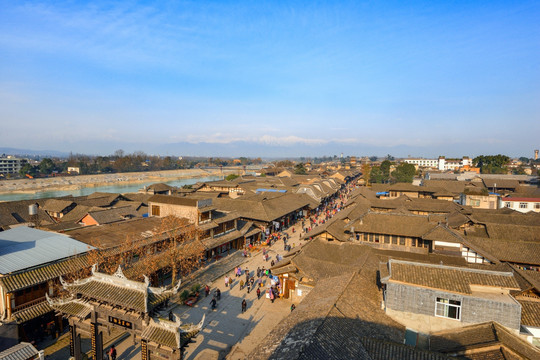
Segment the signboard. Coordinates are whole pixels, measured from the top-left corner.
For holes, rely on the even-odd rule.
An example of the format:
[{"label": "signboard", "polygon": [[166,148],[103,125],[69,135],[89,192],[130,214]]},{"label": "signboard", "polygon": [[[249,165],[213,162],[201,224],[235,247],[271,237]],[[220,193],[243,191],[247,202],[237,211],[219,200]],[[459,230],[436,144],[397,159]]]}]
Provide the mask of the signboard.
[{"label": "signboard", "polygon": [[96,325],[93,323],[91,323],[91,345],[92,353],[95,354],[96,354]]},{"label": "signboard", "polygon": [[116,318],[116,317],[109,316],[109,322],[115,325],[117,325],[128,329],[132,329],[133,327],[133,326],[132,322],[131,322]]},{"label": "signboard", "polygon": [[70,331],[70,356],[75,356],[74,341],[75,332],[74,330],[74,326],[70,325],[69,327]]},{"label": "signboard", "polygon": [[148,356],[147,341],[145,340],[141,340],[141,360],[148,360]]}]

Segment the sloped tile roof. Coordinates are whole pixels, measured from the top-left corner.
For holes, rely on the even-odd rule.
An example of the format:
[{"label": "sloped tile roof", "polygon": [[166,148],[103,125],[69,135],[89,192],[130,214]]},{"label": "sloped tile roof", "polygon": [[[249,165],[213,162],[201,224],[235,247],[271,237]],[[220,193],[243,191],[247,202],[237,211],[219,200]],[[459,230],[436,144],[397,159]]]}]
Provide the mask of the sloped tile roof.
[{"label": "sloped tile roof", "polygon": [[2,277],[0,277],[0,284],[4,286],[8,292],[12,292],[36,285],[44,282],[76,271],[88,267],[88,261],[86,255],[81,256],[64,260],[15,274]]},{"label": "sloped tile roof", "polygon": [[92,307],[79,301],[72,301],[61,304],[52,304],[51,307],[56,310],[64,314],[67,314],[79,317],[79,318],[84,319],[92,312]]},{"label": "sloped tile roof", "polygon": [[521,304],[522,308],[521,313],[521,324],[523,325],[535,327],[540,328],[540,301],[529,301],[518,299],[517,301]]},{"label": "sloped tile roof", "polygon": [[94,299],[106,302],[112,304],[117,304],[129,309],[144,313],[146,312],[146,298],[145,293],[139,290],[109,284],[99,281],[92,280],[79,285],[72,284],[66,285],[67,290],[74,294],[79,294],[86,298]]},{"label": "sloped tile roof", "polygon": [[540,242],[531,242],[515,240],[495,239],[476,237],[465,237],[466,241],[473,246],[475,251],[479,252],[480,254],[484,251],[491,255],[500,261],[515,263],[535,265],[540,265]]},{"label": "sloped tile roof", "polygon": [[174,332],[164,328],[157,326],[149,326],[142,332],[141,338],[150,341],[163,345],[167,346],[173,349],[177,349],[178,347],[176,336]]},{"label": "sloped tile roof", "polygon": [[465,294],[472,294],[471,285],[476,285],[498,287],[513,289],[521,289],[514,278],[513,273],[507,273],[484,270],[461,268],[438,265],[407,262],[396,260],[390,260],[390,280],[400,282]]},{"label": "sloped tile roof", "polygon": [[64,200],[51,198],[46,200],[41,207],[45,210],[47,211],[54,212],[61,212],[65,209],[73,204],[73,201],[68,200]]},{"label": "sloped tile roof", "polygon": [[23,323],[32,319],[36,318],[49,312],[53,311],[48,302],[44,301],[39,303],[23,309],[19,311],[12,313],[12,318],[16,320],[19,323]]},{"label": "sloped tile roof", "polygon": [[437,223],[430,222],[428,216],[379,213],[369,213],[360,219],[348,225],[351,229],[353,226],[355,232],[382,234],[416,237],[421,237],[435,227]]},{"label": "sloped tile roof", "polygon": [[430,339],[430,349],[434,351],[451,354],[474,349],[474,353],[481,354],[487,354],[491,351],[495,350],[494,347],[499,346],[504,355],[508,353],[507,349],[516,354],[522,359],[527,359],[531,360],[540,358],[540,350],[502,326],[496,322],[488,322],[467,326],[457,329],[441,331],[433,333]]}]

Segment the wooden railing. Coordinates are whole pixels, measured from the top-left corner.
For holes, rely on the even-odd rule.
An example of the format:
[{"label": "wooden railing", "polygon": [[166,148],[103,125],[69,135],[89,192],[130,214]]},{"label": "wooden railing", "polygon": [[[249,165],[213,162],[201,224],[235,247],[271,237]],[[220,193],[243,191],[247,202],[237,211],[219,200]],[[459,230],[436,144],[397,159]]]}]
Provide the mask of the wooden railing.
[{"label": "wooden railing", "polygon": [[13,310],[13,312],[19,311],[30,307],[40,303],[46,301],[46,297],[44,296],[39,298],[38,298],[20,305],[15,306],[15,307]]}]

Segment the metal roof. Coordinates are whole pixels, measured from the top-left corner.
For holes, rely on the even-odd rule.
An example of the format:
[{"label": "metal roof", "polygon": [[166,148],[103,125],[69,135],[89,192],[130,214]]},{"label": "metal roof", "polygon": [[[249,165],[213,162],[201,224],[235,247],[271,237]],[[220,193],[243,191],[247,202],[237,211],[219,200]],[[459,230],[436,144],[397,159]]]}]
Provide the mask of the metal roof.
[{"label": "metal roof", "polygon": [[257,194],[258,193],[263,192],[276,192],[283,193],[287,192],[287,190],[279,189],[269,189],[263,188],[260,188],[256,189]]},{"label": "metal roof", "polygon": [[73,239],[65,235],[21,226],[0,233],[0,274],[8,274],[17,271],[37,266],[86,252],[94,248],[84,243]]},{"label": "metal roof", "polygon": [[22,342],[4,351],[0,352],[0,360],[22,360],[33,359],[38,353],[37,349],[31,344],[27,342]]}]

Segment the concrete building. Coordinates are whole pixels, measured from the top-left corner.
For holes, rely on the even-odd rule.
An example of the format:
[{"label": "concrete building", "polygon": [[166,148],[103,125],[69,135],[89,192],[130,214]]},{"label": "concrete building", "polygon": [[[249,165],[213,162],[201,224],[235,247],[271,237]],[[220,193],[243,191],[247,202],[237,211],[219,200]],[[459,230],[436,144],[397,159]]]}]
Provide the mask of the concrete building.
[{"label": "concrete building", "polygon": [[1,156],[0,159],[0,174],[6,175],[7,174],[17,174],[24,165],[28,163],[27,159],[18,158],[11,156]]},{"label": "concrete building", "polygon": [[447,159],[443,156],[441,156],[437,159],[412,158],[403,160],[403,162],[414,165],[418,168],[432,168],[437,169],[441,171],[445,171],[449,170],[453,171],[466,166],[472,166],[472,160],[468,157],[464,157],[461,159]]},{"label": "concrete building", "polygon": [[524,213],[532,211],[535,212],[540,212],[540,198],[518,197],[504,197],[506,198],[501,198],[500,203],[500,207],[510,208],[511,209]]}]

